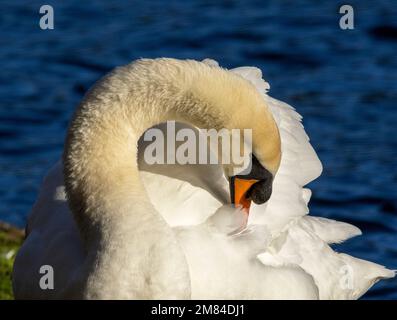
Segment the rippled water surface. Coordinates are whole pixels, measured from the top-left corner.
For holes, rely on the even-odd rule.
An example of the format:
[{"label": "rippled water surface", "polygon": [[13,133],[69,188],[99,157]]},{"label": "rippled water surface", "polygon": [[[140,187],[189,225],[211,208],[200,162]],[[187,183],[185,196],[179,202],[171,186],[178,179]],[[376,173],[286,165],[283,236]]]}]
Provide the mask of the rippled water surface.
[{"label": "rippled water surface", "polygon": [[[304,117],[306,129],[324,165],[324,174],[310,186],[314,193],[311,204],[312,214],[350,222],[361,228],[365,234],[335,248],[397,269],[397,172],[396,168],[397,146],[397,114],[396,109],[397,87],[397,1],[349,1],[355,8],[355,30],[340,30],[337,2],[293,1],[217,1],[215,6],[209,1],[68,1],[50,1],[55,10],[55,30],[43,31],[38,27],[40,1],[1,1],[0,39],[0,219],[23,226],[28,212],[37,194],[39,183],[46,171],[60,157],[66,127],[71,114],[82,95],[93,82],[113,67],[140,57],[214,58],[225,66],[256,65],[263,70],[265,78],[270,82],[272,95],[293,105]],[[389,280],[378,284],[365,298],[397,298],[397,280]]]}]

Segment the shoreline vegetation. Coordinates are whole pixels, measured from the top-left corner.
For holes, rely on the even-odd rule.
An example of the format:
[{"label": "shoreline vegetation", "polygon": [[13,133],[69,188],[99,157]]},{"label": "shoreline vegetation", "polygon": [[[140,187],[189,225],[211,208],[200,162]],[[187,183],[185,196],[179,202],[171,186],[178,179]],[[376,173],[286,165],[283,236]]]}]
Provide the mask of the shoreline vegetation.
[{"label": "shoreline vegetation", "polygon": [[12,268],[16,254],[23,241],[25,234],[24,230],[20,229],[9,224],[4,222],[0,221],[0,300],[6,300],[13,299],[12,285],[11,282]]}]

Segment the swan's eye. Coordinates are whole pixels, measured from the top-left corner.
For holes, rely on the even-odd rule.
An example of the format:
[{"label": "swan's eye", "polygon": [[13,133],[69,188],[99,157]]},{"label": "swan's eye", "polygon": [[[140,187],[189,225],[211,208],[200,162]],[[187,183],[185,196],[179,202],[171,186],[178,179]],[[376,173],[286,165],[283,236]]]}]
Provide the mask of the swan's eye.
[{"label": "swan's eye", "polygon": [[252,200],[255,204],[262,204],[269,200],[272,190],[273,175],[261,165],[254,155],[252,155],[252,163],[251,172],[247,175],[239,175],[231,177],[230,184],[231,201],[235,206],[239,205],[248,211]]}]

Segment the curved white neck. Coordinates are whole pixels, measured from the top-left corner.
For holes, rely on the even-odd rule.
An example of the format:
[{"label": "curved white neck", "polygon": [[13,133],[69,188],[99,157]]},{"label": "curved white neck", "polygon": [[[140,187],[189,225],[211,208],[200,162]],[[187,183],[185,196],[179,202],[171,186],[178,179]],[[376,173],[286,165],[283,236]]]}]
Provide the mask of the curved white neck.
[{"label": "curved white neck", "polygon": [[255,88],[244,79],[219,68],[192,61],[181,61],[170,59],[142,60],[115,70],[96,84],[86,95],[75,114],[67,136],[64,155],[64,169],[65,183],[69,204],[79,227],[87,252],[87,260],[83,270],[85,296],[95,298],[188,298],[190,294],[190,284],[187,263],[172,231],[150,203],[140,180],[137,164],[137,141],[146,129],[167,120],[178,120],[187,122],[202,128],[253,129],[253,149],[258,159],[271,171],[276,171],[280,160],[280,142],[277,128],[270,113]]}]

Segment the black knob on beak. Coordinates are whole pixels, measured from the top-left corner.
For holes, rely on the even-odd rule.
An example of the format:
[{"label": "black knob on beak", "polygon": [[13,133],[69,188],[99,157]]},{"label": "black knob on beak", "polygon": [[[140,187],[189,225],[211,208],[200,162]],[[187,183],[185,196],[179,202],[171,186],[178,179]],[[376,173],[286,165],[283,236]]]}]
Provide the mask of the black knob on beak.
[{"label": "black knob on beak", "polygon": [[272,192],[273,175],[267,169],[263,167],[254,155],[252,153],[252,161],[250,173],[245,175],[237,175],[231,178],[230,186],[231,192],[231,200],[233,204],[242,206],[248,210],[250,206],[250,202],[252,201],[257,204],[262,204],[269,200]]}]

